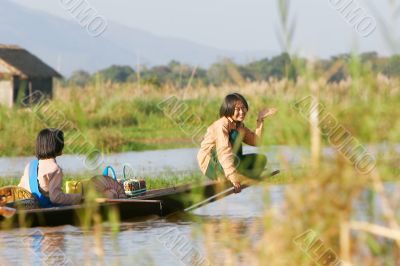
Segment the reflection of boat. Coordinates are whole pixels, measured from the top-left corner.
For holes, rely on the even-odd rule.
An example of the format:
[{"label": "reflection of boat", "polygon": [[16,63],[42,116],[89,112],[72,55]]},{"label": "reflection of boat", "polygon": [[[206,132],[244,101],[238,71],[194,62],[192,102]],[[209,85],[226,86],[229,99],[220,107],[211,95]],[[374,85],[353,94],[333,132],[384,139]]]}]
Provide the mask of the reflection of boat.
[{"label": "reflection of boat", "polygon": [[[17,210],[16,214],[9,218],[0,217],[0,223],[2,227],[22,227],[45,226],[53,226],[69,224],[81,225],[91,221],[92,217],[95,213],[101,214],[103,220],[112,219],[110,214],[114,214],[116,209],[119,213],[119,219],[126,220],[153,215],[164,216],[178,211],[182,211],[194,205],[197,207],[234,193],[233,189],[230,189],[230,184],[225,182],[209,181],[201,185],[185,185],[174,187],[147,191],[145,195],[140,196],[128,199],[98,199],[96,203],[61,207],[56,207],[43,209]],[[270,176],[277,174],[280,171],[275,171]]]}]

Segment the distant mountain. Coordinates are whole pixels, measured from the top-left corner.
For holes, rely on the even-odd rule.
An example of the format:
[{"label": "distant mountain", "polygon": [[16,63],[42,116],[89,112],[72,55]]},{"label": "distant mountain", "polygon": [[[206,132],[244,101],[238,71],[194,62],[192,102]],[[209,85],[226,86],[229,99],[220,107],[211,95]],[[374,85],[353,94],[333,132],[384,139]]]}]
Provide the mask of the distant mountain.
[{"label": "distant mountain", "polygon": [[162,37],[140,30],[131,28],[109,21],[107,30],[100,37],[92,37],[75,20],[65,20],[51,15],[47,13],[23,7],[7,0],[2,0],[0,4],[0,43],[7,44],[16,44],[25,48],[42,59],[63,74],[68,76],[74,70],[82,69],[93,72],[114,64],[126,64],[135,67],[138,63],[150,65],[165,64],[172,60],[176,60],[193,65],[207,66],[224,57],[229,57],[238,62],[244,62],[272,55],[265,52],[239,52],[217,49],[178,38]]}]

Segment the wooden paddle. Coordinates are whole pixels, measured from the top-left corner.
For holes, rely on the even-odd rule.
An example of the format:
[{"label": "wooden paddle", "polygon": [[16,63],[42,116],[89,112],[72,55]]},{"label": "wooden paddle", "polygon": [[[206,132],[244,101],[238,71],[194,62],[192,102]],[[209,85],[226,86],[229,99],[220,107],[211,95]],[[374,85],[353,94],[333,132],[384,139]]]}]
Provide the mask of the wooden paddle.
[{"label": "wooden paddle", "polygon": [[159,200],[151,200],[133,199],[126,198],[118,199],[100,198],[96,198],[96,202],[99,203],[148,203],[159,204],[163,203]]},{"label": "wooden paddle", "polygon": [[[206,199],[189,207],[183,210],[186,212],[191,211],[195,209],[205,205],[215,200],[229,195],[233,193],[234,193],[235,187],[231,187]],[[248,182],[244,182],[242,186],[241,185],[242,190],[256,183],[259,183],[259,180],[250,179],[248,179],[252,181]],[[276,170],[265,176],[259,178],[261,179],[274,176],[280,173],[280,170]]]}]

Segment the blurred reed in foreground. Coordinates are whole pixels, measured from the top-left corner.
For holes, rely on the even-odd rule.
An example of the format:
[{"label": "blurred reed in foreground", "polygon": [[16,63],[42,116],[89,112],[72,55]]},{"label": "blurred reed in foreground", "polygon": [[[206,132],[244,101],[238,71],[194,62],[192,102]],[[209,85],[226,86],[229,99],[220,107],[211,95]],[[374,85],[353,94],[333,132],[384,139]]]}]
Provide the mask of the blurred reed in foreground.
[{"label": "blurred reed in foreground", "polygon": [[[283,200],[278,206],[270,206],[271,200],[266,196],[266,208],[263,216],[255,219],[218,219],[203,225],[204,241],[207,259],[214,265],[398,265],[400,261],[400,241],[400,231],[397,225],[398,209],[398,197],[392,197],[399,193],[400,188],[397,184],[385,190],[380,177],[381,172],[378,168],[371,175],[362,175],[349,166],[345,159],[338,156],[336,164],[325,165],[317,171],[311,170],[299,173],[293,172],[293,179],[301,179],[303,182],[285,186]],[[265,195],[269,195],[270,183],[264,186]]]}]

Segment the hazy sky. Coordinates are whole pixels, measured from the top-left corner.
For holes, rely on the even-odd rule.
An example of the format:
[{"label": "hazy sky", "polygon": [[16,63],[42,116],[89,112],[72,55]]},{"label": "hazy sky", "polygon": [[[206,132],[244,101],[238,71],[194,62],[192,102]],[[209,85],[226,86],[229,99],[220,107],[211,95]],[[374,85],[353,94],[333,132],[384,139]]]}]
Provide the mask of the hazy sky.
[{"label": "hazy sky", "polygon": [[[148,31],[159,35],[179,37],[218,48],[236,50],[257,50],[278,51],[282,50],[277,38],[277,33],[279,26],[279,18],[276,0],[142,0],[87,0],[94,7],[107,19],[132,27]],[[295,48],[302,54],[323,57],[348,51],[356,47],[361,51],[375,50],[382,54],[392,53],[382,35],[383,31],[377,13],[387,18],[391,17],[389,10],[396,10],[396,6],[389,9],[388,0],[359,0],[292,0],[291,16],[296,21]],[[332,2],[347,2],[353,1],[361,7],[366,16],[371,16],[378,22],[376,30],[367,37],[362,37],[346,20],[342,14],[333,7]],[[69,13],[62,8],[60,2],[65,0],[14,0],[22,5],[41,10],[68,19],[72,19]],[[399,37],[400,20],[397,20],[397,29],[389,30],[391,35]],[[400,17],[400,8],[397,13]],[[375,8],[371,8],[371,3]]]}]

